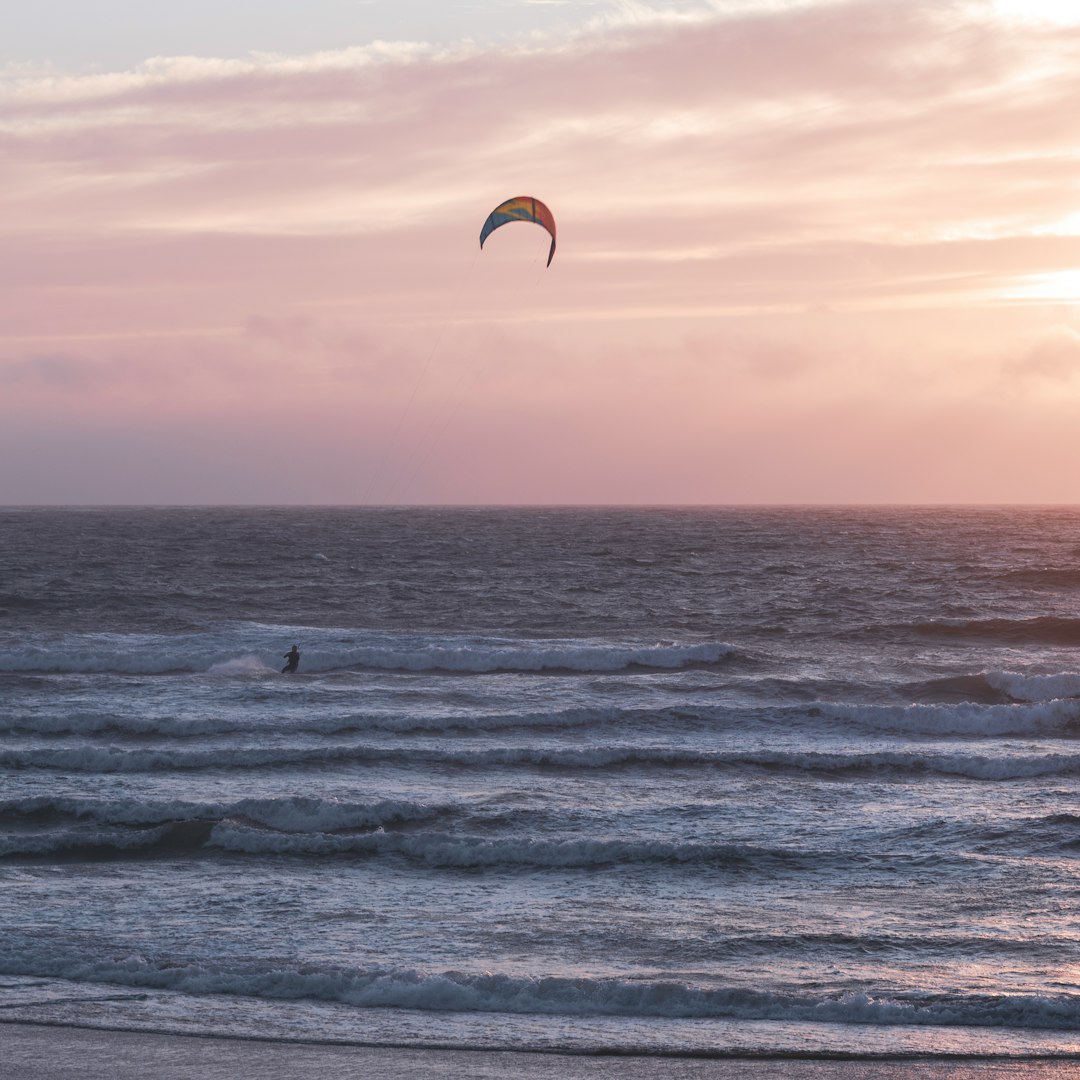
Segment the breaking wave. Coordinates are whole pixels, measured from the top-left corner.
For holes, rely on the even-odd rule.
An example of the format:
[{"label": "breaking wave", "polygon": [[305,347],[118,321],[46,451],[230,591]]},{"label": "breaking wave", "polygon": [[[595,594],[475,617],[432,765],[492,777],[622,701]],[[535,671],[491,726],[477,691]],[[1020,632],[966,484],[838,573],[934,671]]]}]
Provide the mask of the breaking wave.
[{"label": "breaking wave", "polygon": [[911,992],[877,996],[858,991],[839,994],[805,991],[784,993],[742,988],[712,987],[671,980],[552,976],[531,978],[487,972],[446,971],[435,972],[387,967],[323,968],[288,964],[224,966],[155,959],[136,952],[96,957],[47,951],[36,943],[13,941],[0,957],[0,972],[9,976],[49,977],[200,995],[230,995],[289,1001],[335,1002],[356,1007],[522,1014],[761,1020],[847,1024],[996,1027],[1074,1031],[1080,1024],[1080,994],[931,994]]},{"label": "breaking wave", "polygon": [[917,704],[907,706],[830,704],[819,706],[820,713],[829,718],[881,731],[910,735],[992,737],[1048,735],[1062,737],[1080,736],[1080,699],[1068,698],[1021,704],[982,704],[970,702],[951,705]]},{"label": "breaking wave", "polygon": [[[1000,671],[907,685],[900,691],[923,701],[908,705],[845,704],[825,702],[805,705],[751,706],[721,704],[680,704],[654,708],[605,706],[514,712],[450,710],[426,704],[415,712],[289,710],[286,703],[273,710],[141,714],[73,709],[42,714],[27,710],[0,715],[0,734],[29,735],[51,739],[63,736],[113,736],[158,741],[195,739],[200,736],[265,738],[269,733],[289,737],[406,734],[589,732],[600,755],[614,732],[673,735],[691,732],[699,746],[701,734],[781,726],[826,734],[861,728],[871,732],[940,737],[1000,737],[1023,736],[1080,737],[1080,675],[1023,676]],[[176,747],[178,767],[193,767],[182,762],[214,764],[210,757]],[[322,751],[330,761],[344,748],[347,758],[350,746],[326,744]],[[146,749],[150,761],[164,760],[165,749]],[[251,758],[250,748],[238,747],[242,752],[238,762],[261,763]],[[108,762],[121,748],[99,746]],[[80,768],[70,749],[66,760]],[[287,752],[282,762],[295,759]]]}]

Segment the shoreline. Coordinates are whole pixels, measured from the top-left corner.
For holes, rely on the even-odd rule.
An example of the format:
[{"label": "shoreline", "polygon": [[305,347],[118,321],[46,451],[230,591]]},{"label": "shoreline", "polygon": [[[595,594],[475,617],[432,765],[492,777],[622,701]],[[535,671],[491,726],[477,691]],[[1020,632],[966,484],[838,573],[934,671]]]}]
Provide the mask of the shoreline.
[{"label": "shoreline", "polygon": [[532,1080],[735,1080],[740,1076],[756,1080],[899,1080],[918,1077],[952,1080],[1058,1080],[1080,1076],[1080,1054],[1032,1057],[908,1054],[866,1056],[847,1053],[701,1053],[581,1052],[377,1045],[361,1042],[327,1042],[112,1028],[41,1021],[0,1019],[0,1051],[10,1080],[140,1080],[151,1075],[156,1080],[223,1080],[244,1075],[319,1080],[361,1076],[389,1080],[434,1080],[445,1076],[487,1078],[512,1076]]}]

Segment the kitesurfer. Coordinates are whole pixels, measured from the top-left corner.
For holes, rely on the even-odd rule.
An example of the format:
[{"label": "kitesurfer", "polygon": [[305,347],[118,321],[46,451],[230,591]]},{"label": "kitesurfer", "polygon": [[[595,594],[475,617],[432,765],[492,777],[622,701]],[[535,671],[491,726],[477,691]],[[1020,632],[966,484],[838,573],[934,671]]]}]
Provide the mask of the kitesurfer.
[{"label": "kitesurfer", "polygon": [[297,644],[293,644],[291,650],[287,653],[283,655],[287,662],[281,673],[295,673],[298,667],[300,657],[300,653]]}]

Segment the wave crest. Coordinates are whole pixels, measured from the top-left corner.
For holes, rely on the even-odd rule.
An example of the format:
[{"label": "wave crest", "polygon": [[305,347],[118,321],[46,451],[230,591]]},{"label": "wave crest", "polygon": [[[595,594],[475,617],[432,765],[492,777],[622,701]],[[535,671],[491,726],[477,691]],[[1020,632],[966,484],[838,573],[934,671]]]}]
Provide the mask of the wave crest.
[{"label": "wave crest", "polygon": [[1080,996],[1070,994],[938,995],[910,992],[884,997],[856,991],[837,995],[807,991],[781,993],[742,988],[700,986],[677,981],[559,976],[531,977],[455,970],[436,972],[388,968],[315,968],[284,965],[229,967],[150,958],[136,953],[112,958],[47,952],[29,942],[13,941],[0,957],[0,973],[11,976],[49,977],[203,995],[243,995],[275,1000],[336,1002],[357,1007],[523,1014],[799,1021],[844,1024],[997,1027],[1074,1031],[1080,1024]]}]

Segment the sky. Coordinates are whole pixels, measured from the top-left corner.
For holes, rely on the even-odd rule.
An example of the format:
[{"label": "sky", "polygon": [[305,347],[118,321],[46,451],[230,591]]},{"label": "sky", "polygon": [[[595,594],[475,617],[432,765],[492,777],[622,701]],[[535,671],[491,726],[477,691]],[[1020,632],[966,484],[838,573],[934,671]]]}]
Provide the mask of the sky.
[{"label": "sky", "polygon": [[[1080,5],[1071,0],[472,0],[185,0],[40,0],[0,12],[0,447],[0,504],[561,504],[1080,503]],[[537,225],[511,223],[477,245],[483,219],[504,198],[540,197],[558,221],[558,253],[546,269],[548,237]]]}]

